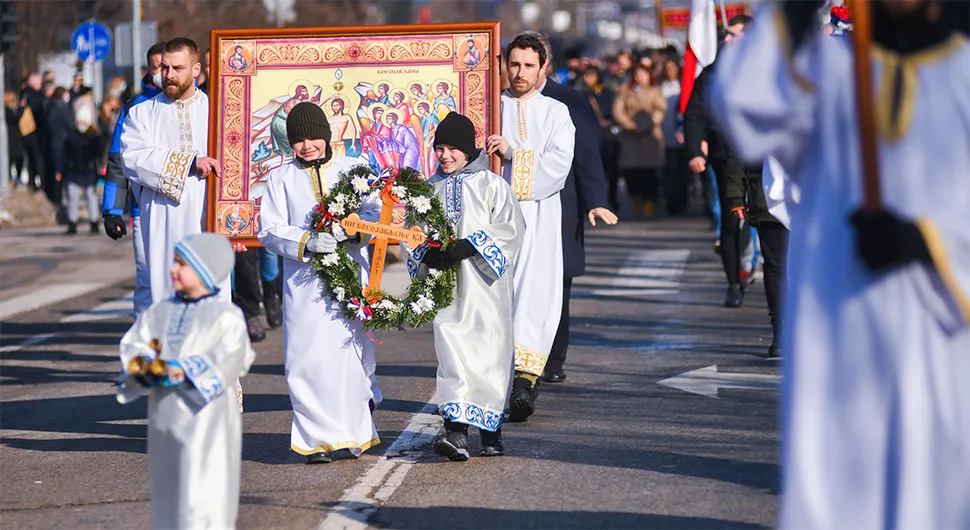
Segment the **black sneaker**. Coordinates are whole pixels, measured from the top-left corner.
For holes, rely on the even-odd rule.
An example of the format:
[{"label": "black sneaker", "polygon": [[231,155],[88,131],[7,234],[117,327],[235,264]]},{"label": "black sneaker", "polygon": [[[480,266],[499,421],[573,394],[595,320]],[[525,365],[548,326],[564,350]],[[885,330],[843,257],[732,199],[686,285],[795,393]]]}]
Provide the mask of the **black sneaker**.
[{"label": "black sneaker", "polygon": [[726,307],[737,308],[742,306],[744,294],[739,283],[729,286],[727,290],[724,305]]},{"label": "black sneaker", "polygon": [[502,442],[501,429],[500,428],[494,432],[484,430],[480,430],[481,440],[480,456],[486,457],[499,456],[504,455],[504,447]]},{"label": "black sneaker", "polygon": [[782,357],[782,350],[781,346],[782,340],[780,330],[781,324],[774,325],[772,342],[768,349],[768,359],[777,359]]},{"label": "black sneaker", "polygon": [[332,460],[330,456],[325,452],[321,452],[319,453],[315,453],[307,456],[307,465],[323,464],[330,463]]},{"label": "black sneaker", "polygon": [[278,289],[276,280],[262,281],[263,291],[263,301],[266,314],[267,323],[271,329],[275,329],[281,327],[283,323],[283,315],[280,294]]},{"label": "black sneaker", "polygon": [[459,424],[446,420],[443,428],[439,432],[434,441],[434,450],[436,454],[443,456],[452,461],[456,461],[460,462],[467,461],[470,457],[467,447],[468,447],[467,425]]},{"label": "black sneaker", "polygon": [[252,343],[257,343],[266,339],[266,333],[259,316],[247,318],[246,323],[247,323],[248,333],[250,339]]},{"label": "black sneaker", "polygon": [[66,231],[65,230],[65,235],[75,235],[78,233],[77,228],[77,223],[68,223],[68,227]]},{"label": "black sneaker", "polygon": [[533,382],[523,377],[516,376],[513,380],[513,385],[510,397],[509,406],[509,421],[514,422],[522,422],[527,420],[535,411],[535,406],[536,390]]},{"label": "black sneaker", "polygon": [[91,222],[90,225],[89,233],[92,234],[98,234],[100,233],[99,228],[99,224],[96,222]]}]

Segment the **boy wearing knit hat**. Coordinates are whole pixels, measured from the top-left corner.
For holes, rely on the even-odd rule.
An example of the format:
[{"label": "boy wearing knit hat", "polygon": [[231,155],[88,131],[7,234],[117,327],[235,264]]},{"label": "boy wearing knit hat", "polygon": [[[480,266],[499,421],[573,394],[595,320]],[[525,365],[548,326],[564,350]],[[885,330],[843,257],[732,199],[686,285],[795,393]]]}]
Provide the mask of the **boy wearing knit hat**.
[{"label": "boy wearing knit hat", "polygon": [[[340,174],[360,164],[345,156],[334,156],[330,146],[331,131],[323,110],[313,103],[303,102],[293,107],[287,118],[287,135],[294,152],[294,159],[269,173],[262,199],[259,240],[270,251],[284,258],[283,279],[285,373],[294,412],[291,430],[291,450],[307,457],[309,465],[331,462],[330,453],[344,448],[356,457],[379,442],[371,411],[382,399],[376,384],[374,345],[365,335],[361,322],[345,318],[340,308],[347,301],[332,295],[321,296],[321,286],[311,263],[311,257],[334,253],[338,243],[348,239],[336,222],[332,234],[313,233],[309,221],[312,210],[323,202],[330,189],[338,182]],[[349,242],[345,251],[360,265],[365,278],[369,270],[367,241]],[[366,201],[359,214],[362,219],[376,221],[380,215],[377,201]]]},{"label": "boy wearing knit hat", "polygon": [[235,389],[238,378],[244,376],[255,357],[241,311],[229,301],[216,295],[233,268],[235,253],[227,238],[210,233],[188,236],[175,246],[175,262],[169,270],[177,296],[153,304],[136,321],[121,341],[122,378],[118,385],[117,400],[125,405],[142,396],[149,396],[148,425],[148,453],[154,528],[182,528],[199,526],[230,528],[235,526],[239,500],[242,430]]},{"label": "boy wearing knit hat", "polygon": [[444,250],[422,245],[409,254],[408,270],[416,274],[428,273],[427,269],[458,269],[456,302],[440,311],[434,321],[435,347],[438,360],[436,402],[445,424],[433,443],[435,452],[456,462],[469,459],[467,426],[477,427],[481,435],[480,456],[498,456],[504,453],[501,430],[511,382],[514,346],[512,330],[512,269],[525,229],[523,217],[510,185],[489,169],[489,157],[476,145],[474,124],[466,117],[453,111],[445,117],[436,130],[434,145],[439,165],[438,170],[429,180],[443,204],[459,239]]}]

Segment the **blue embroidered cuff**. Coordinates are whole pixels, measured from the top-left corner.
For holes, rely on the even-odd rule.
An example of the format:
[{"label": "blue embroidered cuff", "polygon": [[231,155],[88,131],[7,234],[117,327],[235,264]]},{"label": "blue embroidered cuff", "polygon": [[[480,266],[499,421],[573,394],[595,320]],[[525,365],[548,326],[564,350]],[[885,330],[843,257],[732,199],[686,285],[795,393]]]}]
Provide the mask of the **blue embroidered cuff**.
[{"label": "blue embroidered cuff", "polygon": [[200,356],[190,356],[180,361],[180,367],[184,370],[186,378],[191,382],[205,402],[208,403],[222,395],[225,391],[225,386],[219,376],[207,360]]},{"label": "blue embroidered cuff", "polygon": [[497,245],[482,229],[472,234],[467,238],[472,245],[493,272],[497,278],[501,277],[507,269],[509,264],[508,259]]},{"label": "blue embroidered cuff", "polygon": [[415,278],[420,270],[420,266],[429,247],[427,241],[411,251],[406,262],[409,275],[411,279]]}]

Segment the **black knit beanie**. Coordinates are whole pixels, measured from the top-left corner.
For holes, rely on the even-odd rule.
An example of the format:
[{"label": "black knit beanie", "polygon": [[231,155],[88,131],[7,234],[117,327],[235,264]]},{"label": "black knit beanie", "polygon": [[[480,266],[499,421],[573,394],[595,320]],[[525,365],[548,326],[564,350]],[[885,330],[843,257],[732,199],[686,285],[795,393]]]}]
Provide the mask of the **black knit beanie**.
[{"label": "black knit beanie", "polygon": [[308,102],[301,102],[293,107],[288,114],[286,122],[287,136],[291,147],[299,141],[323,139],[329,144],[332,135],[329,123],[322,109],[315,104]]},{"label": "black knit beanie", "polygon": [[442,144],[452,146],[466,154],[471,162],[478,157],[479,151],[475,141],[475,128],[470,119],[465,116],[455,112],[450,112],[440,123],[437,127],[435,134],[434,145],[435,148]]}]

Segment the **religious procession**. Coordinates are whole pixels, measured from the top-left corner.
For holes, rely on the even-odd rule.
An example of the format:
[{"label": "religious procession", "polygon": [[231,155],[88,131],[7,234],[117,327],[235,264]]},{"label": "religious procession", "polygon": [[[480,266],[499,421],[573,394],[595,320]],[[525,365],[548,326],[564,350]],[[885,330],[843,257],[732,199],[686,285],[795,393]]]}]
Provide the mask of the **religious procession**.
[{"label": "religious procession", "polygon": [[[5,528],[831,528],[970,529],[970,357],[970,179],[970,108],[970,0],[878,0],[589,2],[470,2],[467,11],[446,2],[318,2],[239,2],[237,18],[220,18],[217,0],[138,6],[111,32],[101,21],[112,11],[96,2],[60,2],[63,19],[47,5],[3,1],[0,72],[5,88],[0,200],[0,524]],[[79,23],[61,60],[37,36],[40,22]],[[212,20],[171,23],[186,14]]]}]

